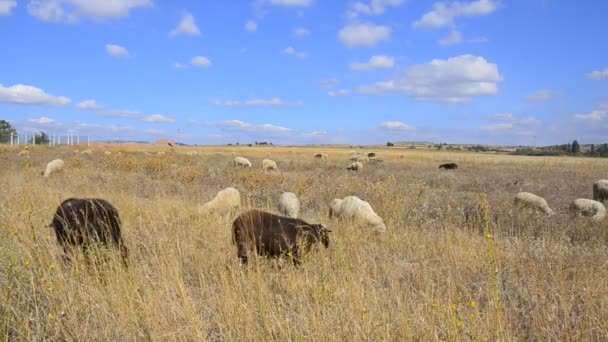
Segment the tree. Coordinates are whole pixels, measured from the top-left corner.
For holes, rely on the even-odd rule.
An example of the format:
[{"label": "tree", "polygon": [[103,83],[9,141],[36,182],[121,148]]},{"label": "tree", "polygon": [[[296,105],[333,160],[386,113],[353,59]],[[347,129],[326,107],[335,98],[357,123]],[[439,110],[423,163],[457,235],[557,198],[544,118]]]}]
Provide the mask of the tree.
[{"label": "tree", "polygon": [[394,143],[390,142],[388,142],[387,141],[386,146],[390,147],[394,146]]},{"label": "tree", "polygon": [[5,120],[0,120],[0,143],[6,143],[10,142],[11,136],[11,132],[16,138],[17,133],[16,129],[7,121]]},{"label": "tree", "polygon": [[44,132],[41,131],[40,133],[35,136],[35,144],[49,144],[50,140],[48,135]]},{"label": "tree", "polygon": [[571,152],[576,154],[580,152],[580,146],[577,140],[574,140],[572,143],[571,148]]}]

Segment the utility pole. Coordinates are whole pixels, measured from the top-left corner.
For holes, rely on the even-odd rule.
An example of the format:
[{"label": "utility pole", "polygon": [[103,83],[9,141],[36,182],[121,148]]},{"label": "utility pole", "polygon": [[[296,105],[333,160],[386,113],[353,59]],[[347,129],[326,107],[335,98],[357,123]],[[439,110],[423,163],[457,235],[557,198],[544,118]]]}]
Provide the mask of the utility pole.
[{"label": "utility pole", "polygon": [[35,145],[35,139],[36,135],[35,131],[32,135],[32,145]]}]

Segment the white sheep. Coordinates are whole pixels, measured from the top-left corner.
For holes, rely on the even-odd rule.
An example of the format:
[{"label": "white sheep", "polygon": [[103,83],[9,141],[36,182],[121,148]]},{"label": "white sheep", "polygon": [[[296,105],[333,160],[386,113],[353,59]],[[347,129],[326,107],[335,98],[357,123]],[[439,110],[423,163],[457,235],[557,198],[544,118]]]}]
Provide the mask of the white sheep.
[{"label": "white sheep", "polygon": [[263,159],[262,164],[262,168],[265,172],[272,171],[277,171],[278,169],[278,167],[275,161],[268,159]]},{"label": "white sheep", "polygon": [[365,155],[358,155],[351,158],[350,157],[350,161],[355,162],[365,162],[369,161],[369,157]]},{"label": "white sheep", "polygon": [[549,215],[553,215],[554,213],[552,209],[550,209],[545,199],[539,196],[526,192],[519,192],[514,199],[514,203],[517,208],[529,208],[543,212]]},{"label": "white sheep", "polygon": [[581,216],[590,217],[593,221],[600,222],[606,217],[606,209],[604,205],[600,202],[588,199],[576,199],[571,203],[570,208],[571,212],[575,215],[581,217]]},{"label": "white sheep", "polygon": [[156,153],[157,156],[161,156],[165,155],[165,152],[164,151],[160,151]]},{"label": "white sheep", "polygon": [[94,154],[93,153],[91,149],[86,149],[88,150],[85,150],[79,153],[82,155],[90,157]]},{"label": "white sheep", "polygon": [[347,170],[352,171],[362,171],[363,169],[363,164],[360,162],[353,162],[347,166]]},{"label": "white sheep", "polygon": [[111,151],[107,151],[107,150],[103,153],[108,156],[112,154],[112,152]]},{"label": "white sheep", "polygon": [[55,159],[47,164],[46,169],[43,175],[45,177],[49,177],[51,174],[56,173],[63,169],[64,165],[64,161],[60,159]]},{"label": "white sheep", "polygon": [[237,156],[233,160],[233,165],[236,167],[248,167],[250,168],[252,166],[251,162],[247,159],[246,158]]},{"label": "white sheep", "polygon": [[348,196],[343,199],[334,199],[330,205],[330,217],[336,217],[340,219],[348,220],[358,225],[370,227],[374,230],[379,232],[383,232],[387,229],[381,217],[377,215],[369,203],[355,196]]},{"label": "white sheep", "polygon": [[595,201],[602,202],[608,201],[608,180],[604,179],[600,179],[593,183],[593,198]]},{"label": "white sheep", "polygon": [[228,187],[218,192],[216,196],[210,201],[206,203],[199,207],[198,212],[199,214],[222,213],[230,213],[235,212],[239,210],[241,205],[241,198],[240,194],[238,190],[232,187]]},{"label": "white sheep", "polygon": [[300,202],[296,194],[292,192],[284,192],[279,199],[278,206],[278,210],[282,215],[293,218],[298,218],[300,209]]}]

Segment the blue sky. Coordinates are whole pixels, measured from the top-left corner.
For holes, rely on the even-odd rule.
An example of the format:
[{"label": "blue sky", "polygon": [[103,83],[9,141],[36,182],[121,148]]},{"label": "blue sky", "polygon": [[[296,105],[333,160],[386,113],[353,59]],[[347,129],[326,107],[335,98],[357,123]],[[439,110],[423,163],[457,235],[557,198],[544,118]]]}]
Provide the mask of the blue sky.
[{"label": "blue sky", "polygon": [[262,141],[278,143],[347,143],[362,144],[417,140],[454,143],[527,144],[551,144],[576,139],[583,143],[608,143],[608,58],[606,17],[608,2],[602,0],[581,2],[549,0],[469,0],[455,1],[383,0],[337,1],[303,0],[166,1],[153,0],[0,0],[0,118],[13,122],[20,132],[40,131],[61,134],[71,130],[100,139],[152,140],[169,137],[187,143],[210,144]]}]

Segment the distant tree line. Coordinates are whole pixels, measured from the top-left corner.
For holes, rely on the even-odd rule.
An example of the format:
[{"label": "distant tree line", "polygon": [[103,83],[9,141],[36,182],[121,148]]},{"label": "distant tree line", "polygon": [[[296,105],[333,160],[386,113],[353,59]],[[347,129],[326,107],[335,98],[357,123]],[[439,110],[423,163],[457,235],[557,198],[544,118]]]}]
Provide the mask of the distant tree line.
[{"label": "distant tree line", "polygon": [[584,150],[577,140],[572,141],[574,142],[569,143],[540,148],[524,148],[518,149],[512,154],[519,155],[542,156],[577,156],[600,157],[608,157],[608,143],[600,144],[596,144],[584,145]]}]

